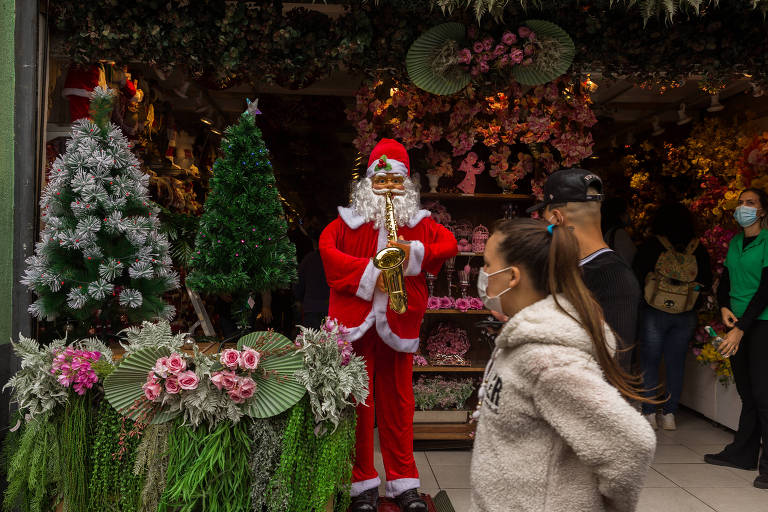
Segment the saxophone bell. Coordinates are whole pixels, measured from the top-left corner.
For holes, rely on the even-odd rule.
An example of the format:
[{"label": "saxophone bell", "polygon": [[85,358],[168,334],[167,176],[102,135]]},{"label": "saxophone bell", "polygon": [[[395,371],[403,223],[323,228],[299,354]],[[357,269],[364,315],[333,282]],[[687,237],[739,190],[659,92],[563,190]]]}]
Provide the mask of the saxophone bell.
[{"label": "saxophone bell", "polygon": [[[407,294],[405,288],[403,265],[405,258],[405,251],[398,247],[386,247],[378,252],[373,260],[374,266],[381,271],[385,288],[389,296],[390,309],[399,314],[407,312]],[[389,243],[398,241],[391,192],[388,191],[385,196],[386,206],[386,225],[388,232],[387,237]]]}]

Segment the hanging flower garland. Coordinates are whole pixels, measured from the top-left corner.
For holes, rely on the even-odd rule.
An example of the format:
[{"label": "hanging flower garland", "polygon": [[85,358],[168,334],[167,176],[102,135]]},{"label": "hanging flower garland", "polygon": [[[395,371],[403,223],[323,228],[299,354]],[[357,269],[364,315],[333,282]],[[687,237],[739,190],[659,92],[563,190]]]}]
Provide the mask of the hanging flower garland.
[{"label": "hanging flower garland", "polygon": [[435,96],[410,85],[403,85],[391,90],[385,90],[382,80],[363,86],[357,94],[355,106],[347,111],[348,118],[358,130],[354,143],[360,153],[368,154],[380,137],[392,137],[402,142],[413,155],[414,167],[444,176],[451,168],[472,169],[484,166],[505,191],[514,191],[520,186],[519,181],[536,173],[541,174],[536,181],[540,183],[545,175],[561,167],[572,166],[592,154],[593,139],[589,130],[596,122],[588,96],[575,90],[566,78],[534,88],[525,93],[519,85],[513,84],[489,97],[480,97],[471,92],[449,96]]}]

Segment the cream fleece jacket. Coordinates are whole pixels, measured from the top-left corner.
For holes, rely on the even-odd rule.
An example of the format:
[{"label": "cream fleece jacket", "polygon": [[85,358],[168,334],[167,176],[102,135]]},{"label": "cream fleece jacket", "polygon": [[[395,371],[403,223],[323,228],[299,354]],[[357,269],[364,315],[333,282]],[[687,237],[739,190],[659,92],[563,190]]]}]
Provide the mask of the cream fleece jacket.
[{"label": "cream fleece jacket", "polygon": [[[487,370],[487,383],[480,414],[471,466],[471,512],[629,512],[635,510],[646,473],[655,451],[656,437],[648,422],[622,398],[615,388],[606,381],[593,353],[592,344],[587,332],[574,320],[557,308],[550,296],[520,311],[509,320],[497,337],[495,358]],[[610,346],[616,344],[613,335],[606,328]],[[573,311],[565,299],[560,299],[560,304]]]}]

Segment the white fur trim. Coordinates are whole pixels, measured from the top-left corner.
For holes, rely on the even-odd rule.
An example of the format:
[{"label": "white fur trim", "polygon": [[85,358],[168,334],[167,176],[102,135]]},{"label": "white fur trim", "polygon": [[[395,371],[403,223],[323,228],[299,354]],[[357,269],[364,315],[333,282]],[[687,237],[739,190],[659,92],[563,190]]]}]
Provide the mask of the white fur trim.
[{"label": "white fur trim", "polygon": [[86,98],[90,98],[92,94],[92,91],[84,89],[74,88],[64,88],[62,91],[62,97],[73,96],[77,96]]},{"label": "white fur trim", "polygon": [[410,241],[410,254],[408,266],[405,270],[405,276],[415,276],[420,274],[425,254],[425,249],[423,243],[420,241]]},{"label": "white fur trim", "polygon": [[365,220],[354,210],[350,208],[339,206],[338,211],[340,216],[347,226],[354,230],[365,224]]},{"label": "white fur trim", "polygon": [[[357,213],[354,209],[340,206],[337,209],[340,216],[347,226],[354,230],[366,223],[362,216]],[[431,212],[427,210],[419,210],[407,223],[408,228],[413,228],[424,219],[431,216]]]},{"label": "white fur trim", "polygon": [[[379,171],[382,172],[391,173],[395,173],[400,174],[404,176],[408,176],[409,172],[407,167],[400,161],[388,158],[387,163],[391,165],[392,169],[388,171]],[[369,178],[376,174],[377,165],[379,160],[377,159],[367,168],[366,173],[366,177]]]},{"label": "white fur trim", "polygon": [[380,485],[381,481],[379,477],[376,478],[358,482],[352,482],[351,485],[350,496],[354,497],[358,496],[368,490],[376,488]]},{"label": "white fur trim", "polygon": [[389,325],[386,315],[388,306],[388,295],[377,290],[374,298],[373,309],[376,314],[376,331],[384,342],[394,350],[398,352],[413,353],[419,348],[420,338],[410,339],[402,339],[394,333]]},{"label": "white fur trim", "polygon": [[368,264],[361,278],[356,294],[356,296],[364,300],[368,301],[372,300],[374,292],[376,288],[376,283],[381,271],[374,266],[372,258]]},{"label": "white fur trim", "polygon": [[385,496],[388,498],[394,498],[406,491],[413,489],[418,489],[420,486],[420,480],[417,478],[402,478],[386,482],[385,487]]}]

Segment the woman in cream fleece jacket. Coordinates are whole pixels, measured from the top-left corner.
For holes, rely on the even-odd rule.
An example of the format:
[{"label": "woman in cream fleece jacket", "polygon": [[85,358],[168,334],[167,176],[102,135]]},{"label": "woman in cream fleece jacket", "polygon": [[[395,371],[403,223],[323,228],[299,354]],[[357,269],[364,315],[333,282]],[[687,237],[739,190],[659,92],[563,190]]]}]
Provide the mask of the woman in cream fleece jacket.
[{"label": "woman in cream fleece jacket", "polygon": [[496,347],[484,377],[471,470],[472,499],[471,512],[628,512],[634,510],[657,442],[651,426],[619,394],[640,398],[631,378],[619,369],[611,356],[615,340],[579,277],[573,235],[563,228],[553,228],[533,219],[518,219],[499,223],[486,248],[486,263],[478,285],[488,307],[512,316],[496,339]]}]

